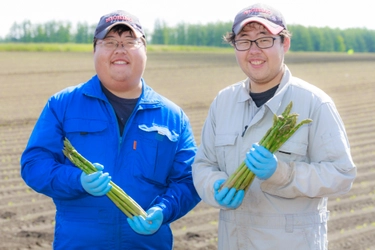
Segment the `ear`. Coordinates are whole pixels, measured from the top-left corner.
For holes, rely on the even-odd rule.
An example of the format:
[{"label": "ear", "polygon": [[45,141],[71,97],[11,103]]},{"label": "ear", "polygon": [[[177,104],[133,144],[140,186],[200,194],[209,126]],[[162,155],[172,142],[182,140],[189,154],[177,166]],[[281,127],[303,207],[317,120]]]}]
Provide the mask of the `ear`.
[{"label": "ear", "polygon": [[283,48],[284,48],[284,52],[285,54],[288,50],[289,52],[290,46],[290,37],[284,37]]}]

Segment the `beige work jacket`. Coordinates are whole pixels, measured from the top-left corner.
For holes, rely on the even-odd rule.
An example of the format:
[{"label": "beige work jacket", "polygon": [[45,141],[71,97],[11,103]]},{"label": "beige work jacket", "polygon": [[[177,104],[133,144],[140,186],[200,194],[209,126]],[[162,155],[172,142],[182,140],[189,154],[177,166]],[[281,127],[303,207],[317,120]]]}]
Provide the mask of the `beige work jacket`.
[{"label": "beige work jacket", "polygon": [[[279,87],[274,96],[258,110],[249,95],[249,79],[239,82],[220,91],[212,103],[202,131],[201,142],[193,166],[193,178],[194,184],[202,200],[213,207],[220,208],[218,239],[218,248],[223,250],[272,249],[327,249],[327,222],[329,215],[327,208],[327,197],[336,197],[349,192],[356,175],[356,168],[352,160],[349,143],[343,123],[331,98],[320,89],[300,79],[293,77],[286,65],[285,72]],[[242,162],[253,143],[258,142],[272,125],[274,114],[281,114],[290,101],[294,101],[291,113],[299,113],[298,122],[309,117],[313,122],[300,128],[275,154],[278,160],[278,165],[274,174],[267,180],[254,179],[240,207],[235,210],[230,210],[220,206],[214,199],[213,184],[219,179],[225,179],[236,170]]]}]

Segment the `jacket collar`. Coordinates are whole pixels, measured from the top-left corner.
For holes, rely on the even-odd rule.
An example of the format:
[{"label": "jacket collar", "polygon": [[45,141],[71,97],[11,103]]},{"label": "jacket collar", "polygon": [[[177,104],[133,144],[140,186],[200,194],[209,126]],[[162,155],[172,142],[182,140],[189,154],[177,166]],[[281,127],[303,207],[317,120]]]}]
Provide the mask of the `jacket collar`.
[{"label": "jacket collar", "polygon": [[249,82],[250,84],[250,79],[248,78],[244,80],[243,79],[242,84],[241,91],[239,92],[238,101],[239,102],[245,102],[249,100],[250,99],[249,90],[250,92]]},{"label": "jacket collar", "polygon": [[286,65],[284,65],[285,69],[284,74],[282,78],[279,86],[274,96],[265,104],[272,112],[274,114],[280,113],[281,114],[283,112],[278,112],[282,104],[283,99],[285,92],[290,84],[290,80],[292,76],[290,71]]}]

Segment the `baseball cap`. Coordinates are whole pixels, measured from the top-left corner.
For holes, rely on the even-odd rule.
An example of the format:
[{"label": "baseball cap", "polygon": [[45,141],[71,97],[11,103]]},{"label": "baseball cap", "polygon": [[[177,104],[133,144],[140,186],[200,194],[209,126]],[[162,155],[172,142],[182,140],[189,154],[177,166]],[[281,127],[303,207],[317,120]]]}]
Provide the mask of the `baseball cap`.
[{"label": "baseball cap", "polygon": [[266,27],[267,30],[274,35],[278,34],[283,30],[287,28],[283,15],[277,10],[265,4],[259,3],[252,5],[243,9],[236,15],[232,28],[232,30],[236,36],[240,32],[245,25],[251,22],[256,22],[261,24]]},{"label": "baseball cap", "polygon": [[138,18],[135,16],[125,11],[121,10],[117,10],[117,11],[112,12],[101,17],[95,31],[94,38],[101,39],[105,37],[112,27],[121,24],[128,26],[133,32],[136,37],[145,37],[145,34],[141,25]]}]

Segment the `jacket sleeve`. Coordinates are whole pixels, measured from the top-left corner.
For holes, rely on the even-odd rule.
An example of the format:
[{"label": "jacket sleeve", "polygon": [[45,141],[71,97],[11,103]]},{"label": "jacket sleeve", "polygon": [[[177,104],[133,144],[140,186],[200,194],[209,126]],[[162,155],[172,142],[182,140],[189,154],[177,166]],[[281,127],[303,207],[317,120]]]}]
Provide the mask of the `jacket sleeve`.
[{"label": "jacket sleeve", "polygon": [[82,172],[80,169],[70,164],[64,164],[64,156],[62,152],[64,136],[60,119],[55,103],[56,99],[52,96],[48,101],[36,123],[30,137],[27,145],[21,157],[21,175],[25,182],[33,189],[38,192],[46,195],[52,198],[65,199],[72,199],[76,197],[83,196],[85,192],[82,187],[80,181],[80,176]]},{"label": "jacket sleeve", "polygon": [[204,202],[212,206],[217,208],[221,208],[214,198],[214,192],[213,187],[215,182],[220,179],[227,179],[228,175],[223,171],[220,170],[219,167],[215,151],[215,121],[216,103],[217,99],[215,99],[211,105],[209,111],[209,113],[204,124],[201,135],[201,143],[193,164],[192,171],[193,169],[193,179],[195,187],[198,193]]},{"label": "jacket sleeve", "polygon": [[[262,190],[267,193],[285,198],[306,197],[336,197],[346,193],[350,190],[356,175],[356,168],[351,158],[350,147],[343,123],[333,103],[327,102],[320,105],[311,117],[313,121],[308,130],[307,157],[306,162],[302,161],[290,161],[280,160],[276,171],[273,176],[261,184]],[[297,132],[294,136],[299,136]]]},{"label": "jacket sleeve", "polygon": [[179,141],[177,151],[174,157],[173,166],[168,178],[169,185],[165,193],[156,197],[152,203],[152,206],[158,206],[163,209],[164,223],[170,223],[180,218],[186,214],[198,204],[201,200],[196,191],[193,184],[191,167],[196,153],[196,145],[190,123],[186,115],[181,111],[184,122]]}]

